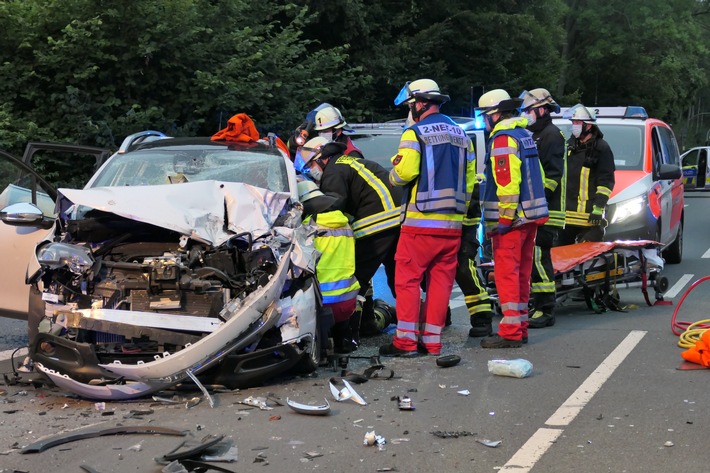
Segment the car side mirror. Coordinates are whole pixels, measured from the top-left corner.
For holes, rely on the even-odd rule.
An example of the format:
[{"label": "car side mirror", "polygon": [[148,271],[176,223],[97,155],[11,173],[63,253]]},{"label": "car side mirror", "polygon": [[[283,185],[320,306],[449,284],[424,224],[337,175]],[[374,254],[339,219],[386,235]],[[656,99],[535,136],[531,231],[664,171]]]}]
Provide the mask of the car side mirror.
[{"label": "car side mirror", "polygon": [[682,177],[682,170],[679,165],[671,164],[661,164],[659,168],[658,176],[658,180],[669,180],[678,179]]},{"label": "car side mirror", "polygon": [[41,210],[36,206],[30,203],[23,202],[11,205],[0,211],[0,220],[9,225],[27,227],[35,227],[45,229],[51,228],[54,223],[54,218],[45,217]]}]

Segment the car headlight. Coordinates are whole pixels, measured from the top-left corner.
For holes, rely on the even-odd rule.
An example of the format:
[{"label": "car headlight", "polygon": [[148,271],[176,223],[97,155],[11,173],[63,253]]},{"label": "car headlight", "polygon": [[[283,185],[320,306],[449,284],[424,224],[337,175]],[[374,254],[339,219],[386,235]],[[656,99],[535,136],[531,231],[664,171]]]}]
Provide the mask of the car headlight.
[{"label": "car headlight", "polygon": [[92,267],[95,261],[89,248],[80,246],[62,243],[50,243],[37,250],[37,259],[41,265],[54,269],[66,266],[72,272],[78,274],[84,273]]},{"label": "car headlight", "polygon": [[614,214],[611,221],[612,224],[622,222],[642,212],[646,207],[645,199],[641,196],[639,196],[628,200],[620,202],[616,204]]}]

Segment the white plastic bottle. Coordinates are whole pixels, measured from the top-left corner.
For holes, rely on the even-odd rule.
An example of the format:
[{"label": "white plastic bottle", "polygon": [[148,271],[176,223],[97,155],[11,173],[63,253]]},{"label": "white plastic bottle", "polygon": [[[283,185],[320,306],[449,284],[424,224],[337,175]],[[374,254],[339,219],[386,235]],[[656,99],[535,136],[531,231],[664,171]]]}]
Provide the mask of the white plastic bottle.
[{"label": "white plastic bottle", "polygon": [[504,360],[500,359],[488,360],[488,369],[490,373],[501,376],[506,376],[520,378],[524,378],[530,376],[533,370],[533,364],[527,360],[523,359]]}]

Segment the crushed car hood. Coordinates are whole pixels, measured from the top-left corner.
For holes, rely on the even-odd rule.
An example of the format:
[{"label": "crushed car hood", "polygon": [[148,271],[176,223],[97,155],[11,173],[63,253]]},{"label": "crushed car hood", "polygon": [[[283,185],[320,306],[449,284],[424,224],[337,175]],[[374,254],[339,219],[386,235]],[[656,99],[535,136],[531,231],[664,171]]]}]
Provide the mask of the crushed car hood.
[{"label": "crushed car hood", "polygon": [[219,246],[237,233],[250,232],[253,236],[269,232],[278,216],[283,212],[290,197],[290,193],[273,191],[241,183],[214,181],[199,181],[199,182],[152,186],[116,187],[101,187],[81,190],[69,189],[59,189],[60,193],[75,204],[88,207],[164,228]]}]

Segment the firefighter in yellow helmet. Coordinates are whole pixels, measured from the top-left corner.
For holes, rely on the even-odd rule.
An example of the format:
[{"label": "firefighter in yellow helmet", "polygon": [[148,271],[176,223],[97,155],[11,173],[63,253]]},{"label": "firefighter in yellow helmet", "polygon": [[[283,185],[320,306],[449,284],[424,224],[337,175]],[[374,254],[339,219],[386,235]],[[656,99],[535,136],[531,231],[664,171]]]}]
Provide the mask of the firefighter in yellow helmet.
[{"label": "firefighter in yellow helmet", "polygon": [[523,91],[520,96],[523,101],[521,108],[521,116],[527,119],[527,129],[531,132],[539,153],[539,158],[545,173],[545,196],[548,204],[549,220],[538,228],[535,244],[534,260],[531,284],[531,296],[532,300],[529,321],[529,328],[542,328],[554,325],[555,321],[554,311],[556,304],[555,280],[550,249],[555,245],[559,231],[565,226],[565,192],[566,180],[565,139],[560,129],[552,123],[551,112],[559,113],[560,108],[546,89],[538,88],[528,91]]},{"label": "firefighter in yellow helmet", "polygon": [[329,332],[333,339],[335,353],[349,353],[355,348],[349,320],[355,312],[357,295],[360,287],[355,275],[355,242],[353,232],[346,217],[341,211],[331,209],[336,198],[322,194],[315,183],[306,178],[298,183],[299,199],[304,207],[304,224],[313,226],[315,231],[314,246],[321,253],[316,268],[316,274],[322,296],[323,309],[332,313],[334,324]]},{"label": "firefighter in yellow helmet", "polygon": [[516,115],[523,99],[512,99],[504,89],[495,89],[482,95],[479,100],[479,109],[483,114],[487,130],[490,134],[485,170],[485,181],[482,199],[483,215],[486,234],[492,239],[495,284],[503,317],[499,323],[497,335],[484,338],[481,342],[482,348],[517,348],[527,341],[528,306],[535,239],[538,226],[545,223],[549,217],[544,191],[544,174],[532,135],[525,127],[528,121]]},{"label": "firefighter in yellow helmet", "polygon": [[[414,123],[406,128],[401,137],[397,155],[392,158],[393,168],[390,172],[390,183],[406,188],[402,208],[402,227],[396,255],[396,289],[397,329],[392,343],[381,346],[379,351],[382,356],[403,356],[416,355],[420,349],[432,355],[438,355],[442,349],[441,334],[445,325],[446,313],[457,267],[457,256],[461,242],[462,224],[475,180],[475,156],[472,143],[462,128],[449,117],[440,112],[440,106],[450,98],[442,94],[437,83],[430,79],[421,79],[405,84],[395,101],[395,105],[407,104]],[[424,305],[424,323],[420,326],[420,284],[426,279],[426,299]]]}]

